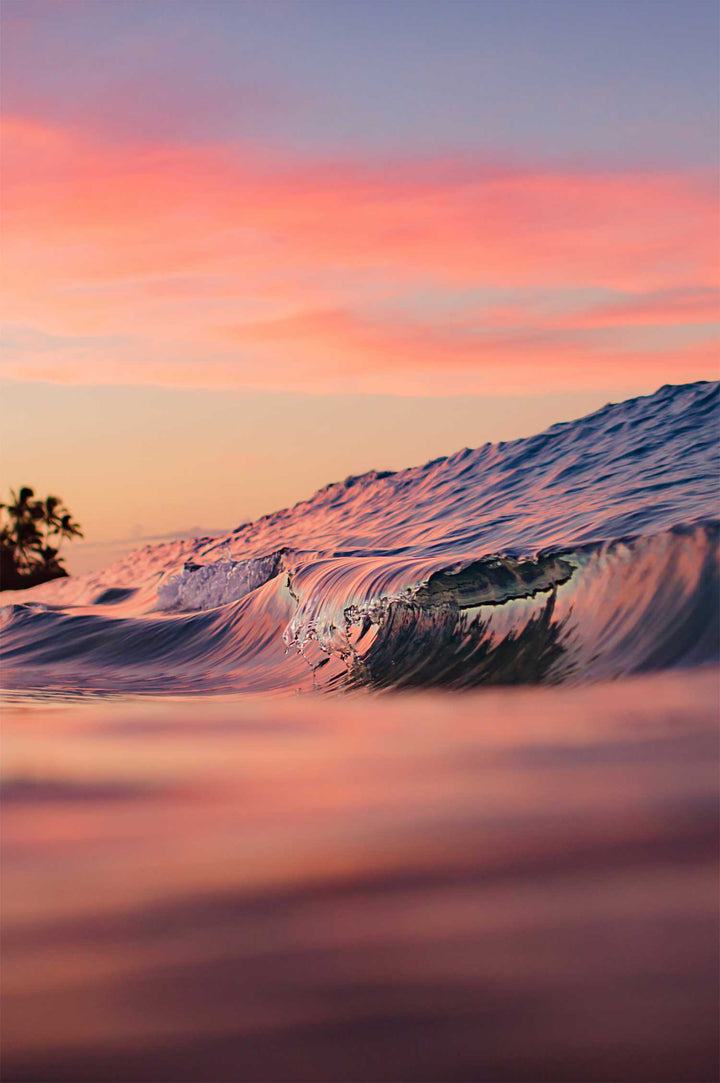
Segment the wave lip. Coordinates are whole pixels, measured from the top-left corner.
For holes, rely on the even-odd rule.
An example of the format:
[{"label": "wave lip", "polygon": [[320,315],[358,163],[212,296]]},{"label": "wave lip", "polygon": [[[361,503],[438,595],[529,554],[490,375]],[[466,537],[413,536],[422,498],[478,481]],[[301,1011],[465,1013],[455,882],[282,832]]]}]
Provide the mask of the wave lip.
[{"label": "wave lip", "polygon": [[412,592],[413,602],[419,605],[454,605],[461,609],[485,605],[497,605],[516,598],[528,598],[562,585],[572,577],[575,567],[568,559],[550,554],[546,556],[541,555],[535,560],[518,560],[511,557],[494,556],[471,564],[457,571],[445,570],[434,573],[426,583]]}]

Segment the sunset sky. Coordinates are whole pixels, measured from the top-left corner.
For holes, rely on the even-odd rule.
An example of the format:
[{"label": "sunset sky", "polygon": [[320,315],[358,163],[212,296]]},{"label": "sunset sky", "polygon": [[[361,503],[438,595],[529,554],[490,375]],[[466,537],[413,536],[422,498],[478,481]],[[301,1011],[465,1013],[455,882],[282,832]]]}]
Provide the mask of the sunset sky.
[{"label": "sunset sky", "polygon": [[3,479],[61,493],[96,545],[172,531],[228,527],[303,497],[327,482],[374,467],[396,468],[491,440],[517,437],[659,385],[717,376],[718,260],[717,163],[718,7],[714,0],[226,0],[3,0],[2,14]]}]

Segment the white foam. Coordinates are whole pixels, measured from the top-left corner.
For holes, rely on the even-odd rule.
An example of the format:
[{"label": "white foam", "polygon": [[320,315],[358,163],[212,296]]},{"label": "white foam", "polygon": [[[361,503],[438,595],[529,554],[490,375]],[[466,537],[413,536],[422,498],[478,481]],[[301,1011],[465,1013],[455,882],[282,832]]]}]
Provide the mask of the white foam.
[{"label": "white foam", "polygon": [[267,556],[239,561],[223,560],[209,564],[199,565],[187,562],[180,573],[171,576],[158,587],[158,609],[187,611],[212,609],[238,601],[275,576],[281,566],[282,553],[274,553]]}]

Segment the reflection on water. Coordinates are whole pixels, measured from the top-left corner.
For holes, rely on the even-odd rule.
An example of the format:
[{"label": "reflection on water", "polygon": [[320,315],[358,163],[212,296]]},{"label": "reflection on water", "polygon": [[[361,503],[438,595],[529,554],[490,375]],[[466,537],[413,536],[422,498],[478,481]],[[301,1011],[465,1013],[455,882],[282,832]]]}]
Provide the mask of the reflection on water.
[{"label": "reflection on water", "polygon": [[717,1075],[717,673],[697,669],[591,687],[500,690],[453,694],[242,699],[11,701],[4,710],[3,1035],[7,1081],[480,1080],[712,1080]]}]

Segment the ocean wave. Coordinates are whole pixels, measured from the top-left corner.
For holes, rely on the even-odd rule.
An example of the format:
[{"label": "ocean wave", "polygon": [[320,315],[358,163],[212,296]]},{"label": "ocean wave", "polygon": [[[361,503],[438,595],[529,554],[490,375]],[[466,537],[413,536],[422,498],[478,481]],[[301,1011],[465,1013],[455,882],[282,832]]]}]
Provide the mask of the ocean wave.
[{"label": "ocean wave", "polygon": [[[300,565],[295,575],[286,554],[261,566],[276,573],[235,601],[190,612],[152,613],[139,618],[83,608],[76,611],[30,603],[4,608],[2,662],[12,688],[54,684],[64,691],[76,684],[106,691],[279,691],[302,689],[445,687],[468,688],[483,684],[579,682],[713,661],[719,657],[717,597],[720,586],[720,526],[715,522],[540,556],[534,561],[495,557],[435,571],[423,581],[397,591],[359,594],[357,579],[367,569],[343,563],[344,577],[332,576],[322,562]],[[207,601],[222,589],[198,569],[186,569],[173,597]],[[356,573],[355,591],[349,597],[339,584],[352,566]],[[228,571],[218,570],[226,585]],[[229,572],[231,585],[240,580]]]},{"label": "ocean wave", "polygon": [[375,472],[324,488],[309,500],[218,538],[179,541],[144,549],[100,573],[4,596],[1,659],[8,688],[121,691],[286,691],[310,688],[470,687],[478,684],[596,680],[671,666],[699,664],[718,657],[717,419],[720,385],[700,383],[625,402],[529,439],[471,450],[397,473]]}]

